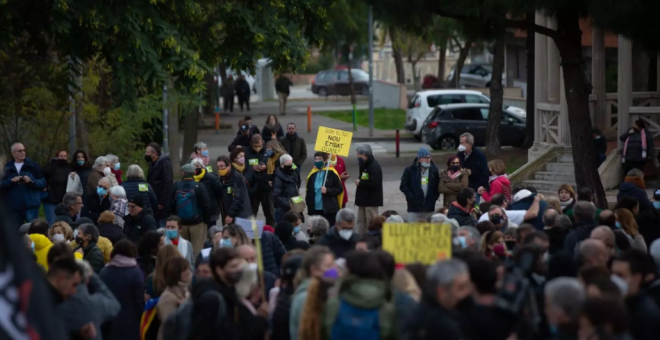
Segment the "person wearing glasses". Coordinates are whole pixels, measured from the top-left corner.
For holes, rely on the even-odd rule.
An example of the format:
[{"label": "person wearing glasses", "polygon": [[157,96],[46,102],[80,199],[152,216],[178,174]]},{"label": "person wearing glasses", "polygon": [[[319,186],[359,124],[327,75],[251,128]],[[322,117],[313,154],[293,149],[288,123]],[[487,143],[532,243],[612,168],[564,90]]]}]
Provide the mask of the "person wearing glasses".
[{"label": "person wearing glasses", "polygon": [[446,170],[441,172],[440,177],[439,192],[444,195],[444,207],[449,208],[451,204],[457,200],[457,196],[463,188],[468,187],[468,179],[469,175],[466,169],[462,168],[458,156],[453,155],[448,158]]},{"label": "person wearing glasses", "polygon": [[14,159],[5,165],[0,189],[14,218],[14,224],[18,226],[24,222],[29,223],[38,218],[39,210],[42,199],[48,194],[44,190],[46,187],[46,181],[38,164],[27,157],[26,149],[22,143],[16,143],[11,146],[11,152]]},{"label": "person wearing glasses", "polygon": [[111,209],[111,204],[109,192],[111,186],[110,181],[107,177],[103,177],[98,182],[96,192],[83,195],[83,205],[82,216],[90,218],[93,222],[98,220],[102,212]]},{"label": "person wearing glasses", "polygon": [[425,221],[429,215],[435,211],[435,204],[439,197],[439,183],[440,179],[439,170],[432,161],[430,152],[426,147],[421,147],[418,151],[417,156],[412,164],[405,169],[401,179],[400,190],[406,197],[408,208],[408,222],[414,222]]}]

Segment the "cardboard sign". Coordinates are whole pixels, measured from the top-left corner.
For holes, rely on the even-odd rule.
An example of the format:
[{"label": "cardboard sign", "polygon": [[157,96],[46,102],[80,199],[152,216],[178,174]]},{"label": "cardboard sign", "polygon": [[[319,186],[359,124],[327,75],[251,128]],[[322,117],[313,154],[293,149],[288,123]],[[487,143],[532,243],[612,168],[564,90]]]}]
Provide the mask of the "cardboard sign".
[{"label": "cardboard sign", "polygon": [[347,157],[349,156],[352,137],[354,133],[341,130],[334,129],[320,126],[318,132],[314,151],[318,151]]},{"label": "cardboard sign", "polygon": [[[253,239],[255,234],[253,229],[252,220],[246,219],[236,217],[234,220],[234,224],[240,226],[245,232],[248,238]],[[256,221],[257,227],[257,237],[261,239],[265,222],[259,220]]]},{"label": "cardboard sign", "polygon": [[405,264],[419,262],[426,265],[430,265],[441,259],[446,259],[451,257],[451,228],[449,224],[431,223],[384,223],[382,233],[383,249],[393,254],[396,262]]}]

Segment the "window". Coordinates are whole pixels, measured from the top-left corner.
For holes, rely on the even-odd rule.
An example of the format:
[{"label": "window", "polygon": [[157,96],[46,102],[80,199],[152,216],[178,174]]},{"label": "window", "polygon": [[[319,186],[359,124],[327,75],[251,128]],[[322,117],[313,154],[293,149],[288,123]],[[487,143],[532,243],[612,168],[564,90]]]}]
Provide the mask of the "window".
[{"label": "window", "polygon": [[428,121],[433,121],[442,116],[443,111],[438,108],[437,108],[433,110],[429,115]]},{"label": "window", "polygon": [[463,101],[462,95],[457,95],[444,94],[442,95],[432,95],[427,97],[427,102],[429,107],[434,107],[438,105],[454,104],[458,103],[462,103]]},{"label": "window", "polygon": [[489,108],[480,108],[480,110],[482,117],[483,120],[487,120],[489,116]]},{"label": "window", "polygon": [[342,80],[348,81],[347,80],[349,79],[348,74],[348,72],[346,71],[340,71],[339,74],[339,78],[337,79]]},{"label": "window", "polygon": [[416,95],[411,99],[410,100],[408,104],[408,109],[411,109],[415,107],[415,103],[420,100],[418,95]]},{"label": "window", "polygon": [[483,115],[483,114],[479,108],[465,108],[463,109],[459,109],[452,112],[454,118],[456,119],[463,120],[482,121],[484,120]]},{"label": "window", "polygon": [[316,80],[324,80],[326,78],[327,74],[326,72],[322,72],[318,74],[317,73]]},{"label": "window", "polygon": [[487,104],[489,104],[489,100],[485,97],[476,95],[466,95],[465,98],[467,103]]},{"label": "window", "polygon": [[359,80],[365,80],[369,78],[369,77],[368,73],[358,69],[353,69],[352,71],[352,75],[354,79]]}]

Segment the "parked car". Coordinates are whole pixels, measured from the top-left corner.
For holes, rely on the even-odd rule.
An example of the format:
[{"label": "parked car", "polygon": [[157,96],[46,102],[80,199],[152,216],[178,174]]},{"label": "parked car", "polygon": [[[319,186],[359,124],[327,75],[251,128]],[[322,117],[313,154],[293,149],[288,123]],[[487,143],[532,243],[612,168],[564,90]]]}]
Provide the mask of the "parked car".
[{"label": "parked car", "polygon": [[[338,70],[328,70],[319,72],[312,82],[312,92],[322,97],[330,95],[350,95],[350,88],[348,70],[346,69],[340,69]],[[353,80],[355,94],[368,95],[369,91],[369,77],[368,73],[360,69],[351,69]]]},{"label": "parked car", "polygon": [[[464,88],[474,87],[477,88],[489,88],[492,76],[492,66],[489,64],[465,64],[461,71],[461,76],[459,82],[459,87]],[[453,79],[456,67],[454,65],[447,78],[448,81],[454,80]],[[506,75],[502,74],[502,81],[504,85],[506,82]]]},{"label": "parked car", "polygon": [[[476,146],[485,146],[487,120],[489,116],[489,104],[469,104],[440,105],[436,107],[424,122],[422,132],[422,142],[429,145],[435,150],[454,150],[458,148],[460,135],[467,132],[474,136]],[[521,146],[525,140],[526,122],[526,116],[514,112],[505,108],[502,113],[502,120],[499,133],[500,142],[502,146]]]}]

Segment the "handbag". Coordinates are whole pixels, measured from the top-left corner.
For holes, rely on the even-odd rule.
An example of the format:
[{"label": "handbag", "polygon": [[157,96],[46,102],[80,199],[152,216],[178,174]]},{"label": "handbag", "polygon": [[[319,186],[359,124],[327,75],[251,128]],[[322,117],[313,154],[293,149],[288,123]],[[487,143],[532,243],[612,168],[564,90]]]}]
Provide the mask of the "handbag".
[{"label": "handbag", "polygon": [[[291,210],[301,214],[305,211],[306,207],[306,203],[303,197],[301,196],[290,197],[289,202],[290,208]],[[299,189],[296,185],[296,192],[299,193]]]}]

